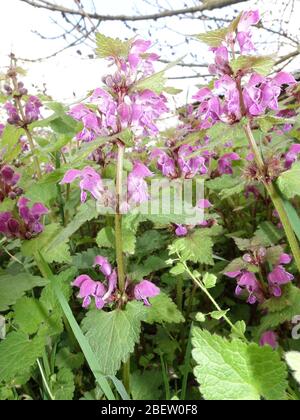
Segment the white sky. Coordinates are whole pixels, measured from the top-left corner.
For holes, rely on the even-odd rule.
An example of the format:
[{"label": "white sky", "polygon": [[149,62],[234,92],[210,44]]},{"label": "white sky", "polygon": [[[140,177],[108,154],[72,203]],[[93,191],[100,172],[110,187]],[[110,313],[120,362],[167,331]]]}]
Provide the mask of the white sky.
[{"label": "white sky", "polygon": [[[55,24],[51,22],[50,17],[59,16],[41,9],[35,9],[17,0],[1,0],[0,47],[0,64],[1,68],[9,64],[8,55],[12,50],[18,57],[31,58],[44,57],[65,46],[64,40],[43,40],[31,31],[36,30],[44,34],[57,35],[59,30]],[[83,97],[87,91],[101,85],[101,77],[108,72],[104,60],[92,60],[81,58],[76,52],[76,48],[68,50],[56,57],[41,63],[26,63],[21,66],[28,70],[27,85],[33,83],[41,87],[46,83],[48,92],[56,100],[72,102],[75,94],[77,98]],[[153,9],[141,0],[94,0],[97,7],[104,14],[136,14],[136,5],[141,13],[152,13]],[[160,29],[167,21],[160,21],[153,29],[149,26],[152,22],[144,21],[136,25],[141,36],[149,39],[148,30],[154,30],[154,35],[158,35],[161,40],[167,44],[176,45],[180,38],[176,33]],[[265,20],[269,22],[278,15],[279,5],[276,10],[277,0],[257,1],[252,0],[234,9],[250,8],[257,2]],[[175,29],[186,34],[200,33],[204,30],[203,25],[197,20],[192,21],[188,20],[176,21],[176,28],[174,28],[174,20],[168,19],[167,23]],[[111,36],[117,36],[121,38],[132,36],[132,32],[126,29],[123,24],[116,22],[104,22],[100,28],[101,32]],[[297,0],[294,14],[288,25],[291,32],[299,32],[300,1]],[[196,91],[193,87],[197,82],[196,78],[182,82],[170,81],[170,85],[182,87],[187,91]],[[177,59],[186,53],[186,45],[173,48]],[[207,56],[206,61],[210,60],[210,55],[206,53],[206,47],[197,42],[196,46]],[[178,76],[186,73],[186,69],[178,68],[172,74]],[[172,7],[182,7],[182,0],[172,0]],[[61,0],[57,3],[74,6],[72,0]],[[298,58],[292,69],[300,69],[300,59]],[[83,57],[91,51],[80,47],[83,52]],[[220,16],[224,16],[224,9],[215,12]],[[270,43],[269,49],[276,50],[276,45]],[[283,50],[280,54],[286,54],[290,50]],[[166,53],[170,59],[169,49]],[[165,54],[163,50],[162,59]]]}]

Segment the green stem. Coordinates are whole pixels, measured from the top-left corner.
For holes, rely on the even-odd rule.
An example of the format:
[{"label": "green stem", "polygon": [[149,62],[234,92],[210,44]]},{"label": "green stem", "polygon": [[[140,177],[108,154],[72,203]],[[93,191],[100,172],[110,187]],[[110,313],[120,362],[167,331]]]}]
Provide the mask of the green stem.
[{"label": "green stem", "polygon": [[127,362],[123,363],[123,374],[122,376],[123,380],[123,384],[128,394],[130,395],[130,356],[129,359],[128,358]]},{"label": "green stem", "polygon": [[[186,271],[195,283],[209,299],[215,307],[219,312],[223,312],[222,308],[219,305],[211,295],[204,285],[203,285],[201,281],[196,278],[191,271],[184,260],[180,260],[184,266]],[[227,316],[228,315],[223,315],[224,320],[225,320],[234,332],[244,340],[245,340],[245,336],[241,334],[241,333],[235,326]],[[178,257],[180,258],[180,256],[178,253]]]},{"label": "green stem", "polygon": [[[31,133],[26,123],[26,118],[25,114],[21,100],[19,96],[15,96],[15,103],[18,110],[22,119],[23,125],[24,123],[23,128],[25,132],[30,145],[31,153],[32,153],[37,176],[39,180],[42,176],[42,175],[38,158],[35,153],[35,148],[33,138]],[[16,94],[18,91],[18,81],[16,75],[13,75],[11,78]],[[11,67],[14,68],[16,67],[16,60],[12,55],[11,60],[12,60]]]},{"label": "green stem", "polygon": [[115,220],[115,237],[116,255],[118,275],[118,283],[119,289],[123,297],[125,291],[125,274],[124,263],[123,246],[122,223],[122,216],[120,206],[121,206],[122,194],[123,173],[124,153],[124,145],[120,142],[118,145],[117,166],[116,183],[116,196],[117,200]]},{"label": "green stem", "polygon": [[293,255],[299,272],[300,272],[300,249],[299,244],[288,216],[282,199],[277,190],[274,184],[265,184],[266,188],[271,198],[275,208],[278,214],[286,235]]},{"label": "green stem", "polygon": [[[265,179],[264,184],[266,189],[277,211],[285,232],[288,241],[296,263],[299,273],[300,271],[300,247],[293,229],[285,209],[283,201],[274,184],[272,183],[268,183]],[[263,159],[259,150],[251,129],[249,121],[244,128],[247,137],[253,152],[255,159],[257,165],[263,177],[265,173],[265,165]]]}]

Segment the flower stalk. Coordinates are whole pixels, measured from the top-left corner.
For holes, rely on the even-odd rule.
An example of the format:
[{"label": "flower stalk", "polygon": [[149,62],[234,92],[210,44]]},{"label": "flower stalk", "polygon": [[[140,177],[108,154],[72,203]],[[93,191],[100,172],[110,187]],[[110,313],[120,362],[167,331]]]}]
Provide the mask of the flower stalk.
[{"label": "flower stalk", "polygon": [[[289,244],[297,266],[299,273],[300,271],[300,249],[299,244],[285,209],[282,199],[275,186],[274,183],[267,182],[267,181],[263,176],[264,180],[264,185],[271,199],[278,214],[286,235]],[[257,145],[251,129],[249,121],[244,128],[246,135],[253,153],[257,165],[262,175],[265,173],[265,165],[262,157]]]},{"label": "flower stalk", "polygon": [[125,293],[125,274],[124,265],[123,246],[122,223],[121,204],[123,188],[123,174],[124,152],[125,147],[122,142],[118,142],[117,166],[116,183],[116,203],[115,226],[115,238],[116,254],[118,277],[118,281],[119,289],[122,295]]}]

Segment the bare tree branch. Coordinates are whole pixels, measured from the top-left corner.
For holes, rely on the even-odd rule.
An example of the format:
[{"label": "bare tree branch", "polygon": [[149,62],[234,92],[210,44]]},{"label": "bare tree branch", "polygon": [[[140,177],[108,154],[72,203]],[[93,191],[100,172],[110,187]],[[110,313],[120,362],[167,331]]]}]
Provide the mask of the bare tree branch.
[{"label": "bare tree branch", "polygon": [[173,10],[167,10],[157,13],[146,15],[129,16],[125,15],[103,15],[96,13],[83,12],[81,8],[77,10],[69,8],[46,1],[40,0],[19,0],[21,1],[35,7],[63,13],[66,14],[86,17],[103,21],[131,21],[156,20],[174,16],[184,15],[198,13],[196,12],[208,11],[229,6],[240,3],[246,2],[248,0],[206,0],[201,5],[192,7]]}]

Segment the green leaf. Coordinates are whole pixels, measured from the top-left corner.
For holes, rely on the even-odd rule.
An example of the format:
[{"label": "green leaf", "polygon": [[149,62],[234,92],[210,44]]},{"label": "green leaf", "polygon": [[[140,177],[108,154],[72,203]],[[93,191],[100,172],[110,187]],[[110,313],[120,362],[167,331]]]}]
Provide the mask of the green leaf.
[{"label": "green leaf", "polygon": [[237,58],[231,61],[230,65],[232,69],[235,73],[241,70],[252,70],[262,75],[268,75],[272,69],[274,65],[275,61],[273,57],[267,56],[246,56],[242,55]]},{"label": "green leaf", "polygon": [[96,40],[97,48],[96,50],[97,54],[100,58],[115,57],[122,57],[126,58],[128,55],[132,44],[132,40],[122,41],[118,38],[114,38],[108,37],[100,33],[96,33]]},{"label": "green leaf", "polygon": [[159,400],[161,396],[161,392],[160,388],[162,384],[162,377],[161,372],[155,370],[147,371],[142,372],[135,371],[131,376],[131,391],[133,400]]},{"label": "green leaf", "polygon": [[60,228],[58,232],[51,239],[49,238],[47,246],[43,252],[44,255],[46,253],[51,255],[61,244],[65,244],[73,234],[79,230],[82,225],[98,216],[98,211],[97,213],[96,205],[94,201],[91,200],[81,205],[77,213],[71,222],[63,229]]},{"label": "green leaf", "polygon": [[208,332],[196,327],[193,330],[193,337],[192,342],[194,349],[192,353],[194,359],[197,365],[194,371],[196,378],[200,385],[200,390],[206,400],[259,400],[263,398],[267,400],[284,400],[286,397],[287,380],[286,382],[287,373],[285,364],[281,362],[279,354],[273,350],[268,346],[260,347],[256,344],[247,344],[238,340],[229,341],[216,335],[212,335]]},{"label": "green leaf", "polygon": [[164,89],[165,84],[167,79],[165,76],[165,71],[161,71],[138,81],[134,86],[134,90],[139,91],[150,90],[158,94],[161,94]]},{"label": "green leaf", "polygon": [[57,188],[55,184],[46,183],[48,184],[37,182],[29,187],[27,192],[26,193],[26,197],[34,203],[35,202],[41,202],[47,206],[49,205],[50,201],[51,201],[56,198],[57,194]]},{"label": "green leaf", "polygon": [[186,237],[179,239],[175,241],[174,246],[181,249],[181,255],[185,260],[189,260],[195,263],[199,263],[203,264],[212,265],[214,264],[213,257],[213,242],[206,229],[202,229],[194,232]]},{"label": "green leaf", "polygon": [[209,273],[205,273],[205,274],[202,281],[203,281],[204,285],[206,289],[210,289],[215,287],[217,282],[217,276],[216,276],[213,274]]},{"label": "green leaf", "polygon": [[[36,252],[41,252],[45,260],[50,263],[55,261],[60,263],[67,262],[71,262],[71,257],[68,245],[67,243],[68,239],[67,235],[64,234],[67,228],[62,230],[60,225],[55,223],[46,226],[43,232],[36,238],[23,242],[22,247],[22,252],[24,256],[33,256]],[[75,223],[76,216],[71,223]],[[55,246],[52,244],[55,243]]]},{"label": "green leaf", "polygon": [[182,314],[178,309],[176,305],[169,296],[162,292],[157,296],[150,299],[151,307],[147,308],[147,315],[146,322],[151,324],[155,323],[179,323],[184,322],[184,318]]},{"label": "green leaf", "polygon": [[229,310],[214,311],[209,314],[213,319],[219,320],[223,318],[225,318],[223,317],[227,315],[226,314],[231,310],[227,309]]},{"label": "green leaf", "polygon": [[71,353],[69,349],[67,347],[63,347],[65,348],[60,349],[56,356],[55,361],[56,366],[61,369],[62,368],[67,368],[72,370],[77,369],[78,369],[83,365],[84,361],[84,357],[83,353]]},{"label": "green leaf", "polygon": [[106,227],[101,229],[98,234],[96,238],[96,242],[99,247],[102,248],[114,248],[115,244],[115,233],[113,228],[108,226]]},{"label": "green leaf", "polygon": [[297,195],[298,196],[300,196],[300,163],[297,163],[289,170],[281,174],[277,181],[277,184],[282,193],[288,198],[293,198]]},{"label": "green leaf", "polygon": [[144,260],[142,264],[134,264],[134,265],[130,267],[130,277],[135,280],[140,280],[145,277],[166,267],[167,265],[164,259],[160,257],[153,255]]},{"label": "green leaf", "polygon": [[204,323],[206,320],[206,314],[199,312],[198,312],[195,317],[196,321],[202,323]]},{"label": "green leaf", "polygon": [[222,189],[222,190],[219,194],[220,199],[223,200],[228,198],[234,195],[237,195],[243,192],[245,188],[245,182],[240,181],[240,183],[231,188],[226,189]]},{"label": "green leaf", "polygon": [[63,368],[58,371],[58,373],[52,376],[50,384],[55,400],[72,400],[74,395],[75,387],[74,380],[74,376],[71,370],[67,368]]},{"label": "green leaf", "polygon": [[280,242],[283,237],[284,237],[284,233],[279,229],[272,223],[267,221],[265,221],[260,224],[257,231],[255,233],[254,239],[258,240],[261,246],[270,246],[275,245]]},{"label": "green leaf", "polygon": [[286,119],[282,118],[271,115],[266,115],[262,117],[258,117],[256,120],[259,125],[261,129],[264,133],[268,133],[273,127],[277,125],[281,125],[286,123],[289,121]]},{"label": "green leaf", "polygon": [[19,139],[20,137],[24,132],[23,130],[12,125],[7,124],[4,130],[0,140],[0,150],[4,149],[5,152],[3,158],[4,162],[6,162],[10,163],[17,157],[21,150],[21,147],[19,143]]},{"label": "green leaf", "polygon": [[228,33],[228,28],[222,28],[220,29],[214,30],[204,33],[196,35],[195,37],[204,43],[211,47],[217,47],[221,46],[221,45],[225,39]]},{"label": "green leaf", "polygon": [[[110,248],[115,248],[115,230],[111,227],[105,227],[99,232],[97,236],[96,241],[99,247]],[[124,227],[122,228],[123,242],[123,253],[134,254],[135,250],[136,240],[136,236],[134,231]]]},{"label": "green leaf", "polygon": [[180,263],[178,263],[173,267],[172,268],[170,271],[171,274],[176,276],[179,275],[183,274],[186,270],[184,265],[183,264],[179,262]]},{"label": "green leaf", "polygon": [[265,302],[261,308],[268,309],[269,313],[262,318],[260,326],[255,330],[255,336],[258,341],[263,332],[272,329],[274,329],[278,326],[286,322],[291,322],[294,317],[300,314],[300,289],[292,285],[287,285],[282,296],[279,298],[272,298]]},{"label": "green leaf", "polygon": [[5,340],[0,343],[0,382],[13,380],[16,376],[24,373],[35,364],[37,358],[43,354],[45,344],[45,340],[44,336],[40,336],[38,335],[31,339],[23,332],[19,331],[10,333]]},{"label": "green leaf", "polygon": [[224,190],[228,190],[232,189],[236,187],[241,183],[241,179],[232,177],[232,175],[224,175],[208,181],[205,184],[209,189],[213,191],[220,192]]},{"label": "green leaf", "polygon": [[134,146],[135,142],[134,134],[133,134],[132,130],[128,128],[121,133],[119,137],[124,143],[127,147],[131,147]]},{"label": "green leaf", "polygon": [[296,381],[300,384],[300,352],[292,351],[291,351],[287,353],[286,352],[285,357],[286,361],[292,371]]},{"label": "green leaf", "polygon": [[23,296],[25,292],[31,290],[35,287],[48,285],[49,281],[37,276],[33,276],[27,273],[19,273],[21,274],[13,275],[6,274],[0,276],[0,311],[5,311],[9,309],[9,306],[15,304],[17,300]]},{"label": "green leaf", "polygon": [[283,198],[283,203],[288,217],[295,233],[298,238],[299,242],[300,240],[300,218],[296,210],[292,204],[288,201]]},{"label": "green leaf", "polygon": [[97,357],[100,368],[102,373],[109,375],[115,374],[119,369],[122,362],[126,362],[129,356],[134,350],[135,345],[139,340],[141,329],[141,321],[145,320],[148,308],[145,308],[141,302],[129,302],[124,310],[119,309],[109,312],[94,310],[89,312],[82,322],[82,326],[88,340],[93,350]]},{"label": "green leaf", "polygon": [[28,334],[33,334],[37,332],[41,323],[45,320],[47,312],[46,308],[37,299],[26,297],[22,297],[24,298],[19,299],[14,307],[14,315],[15,321],[19,327],[22,331]]}]

